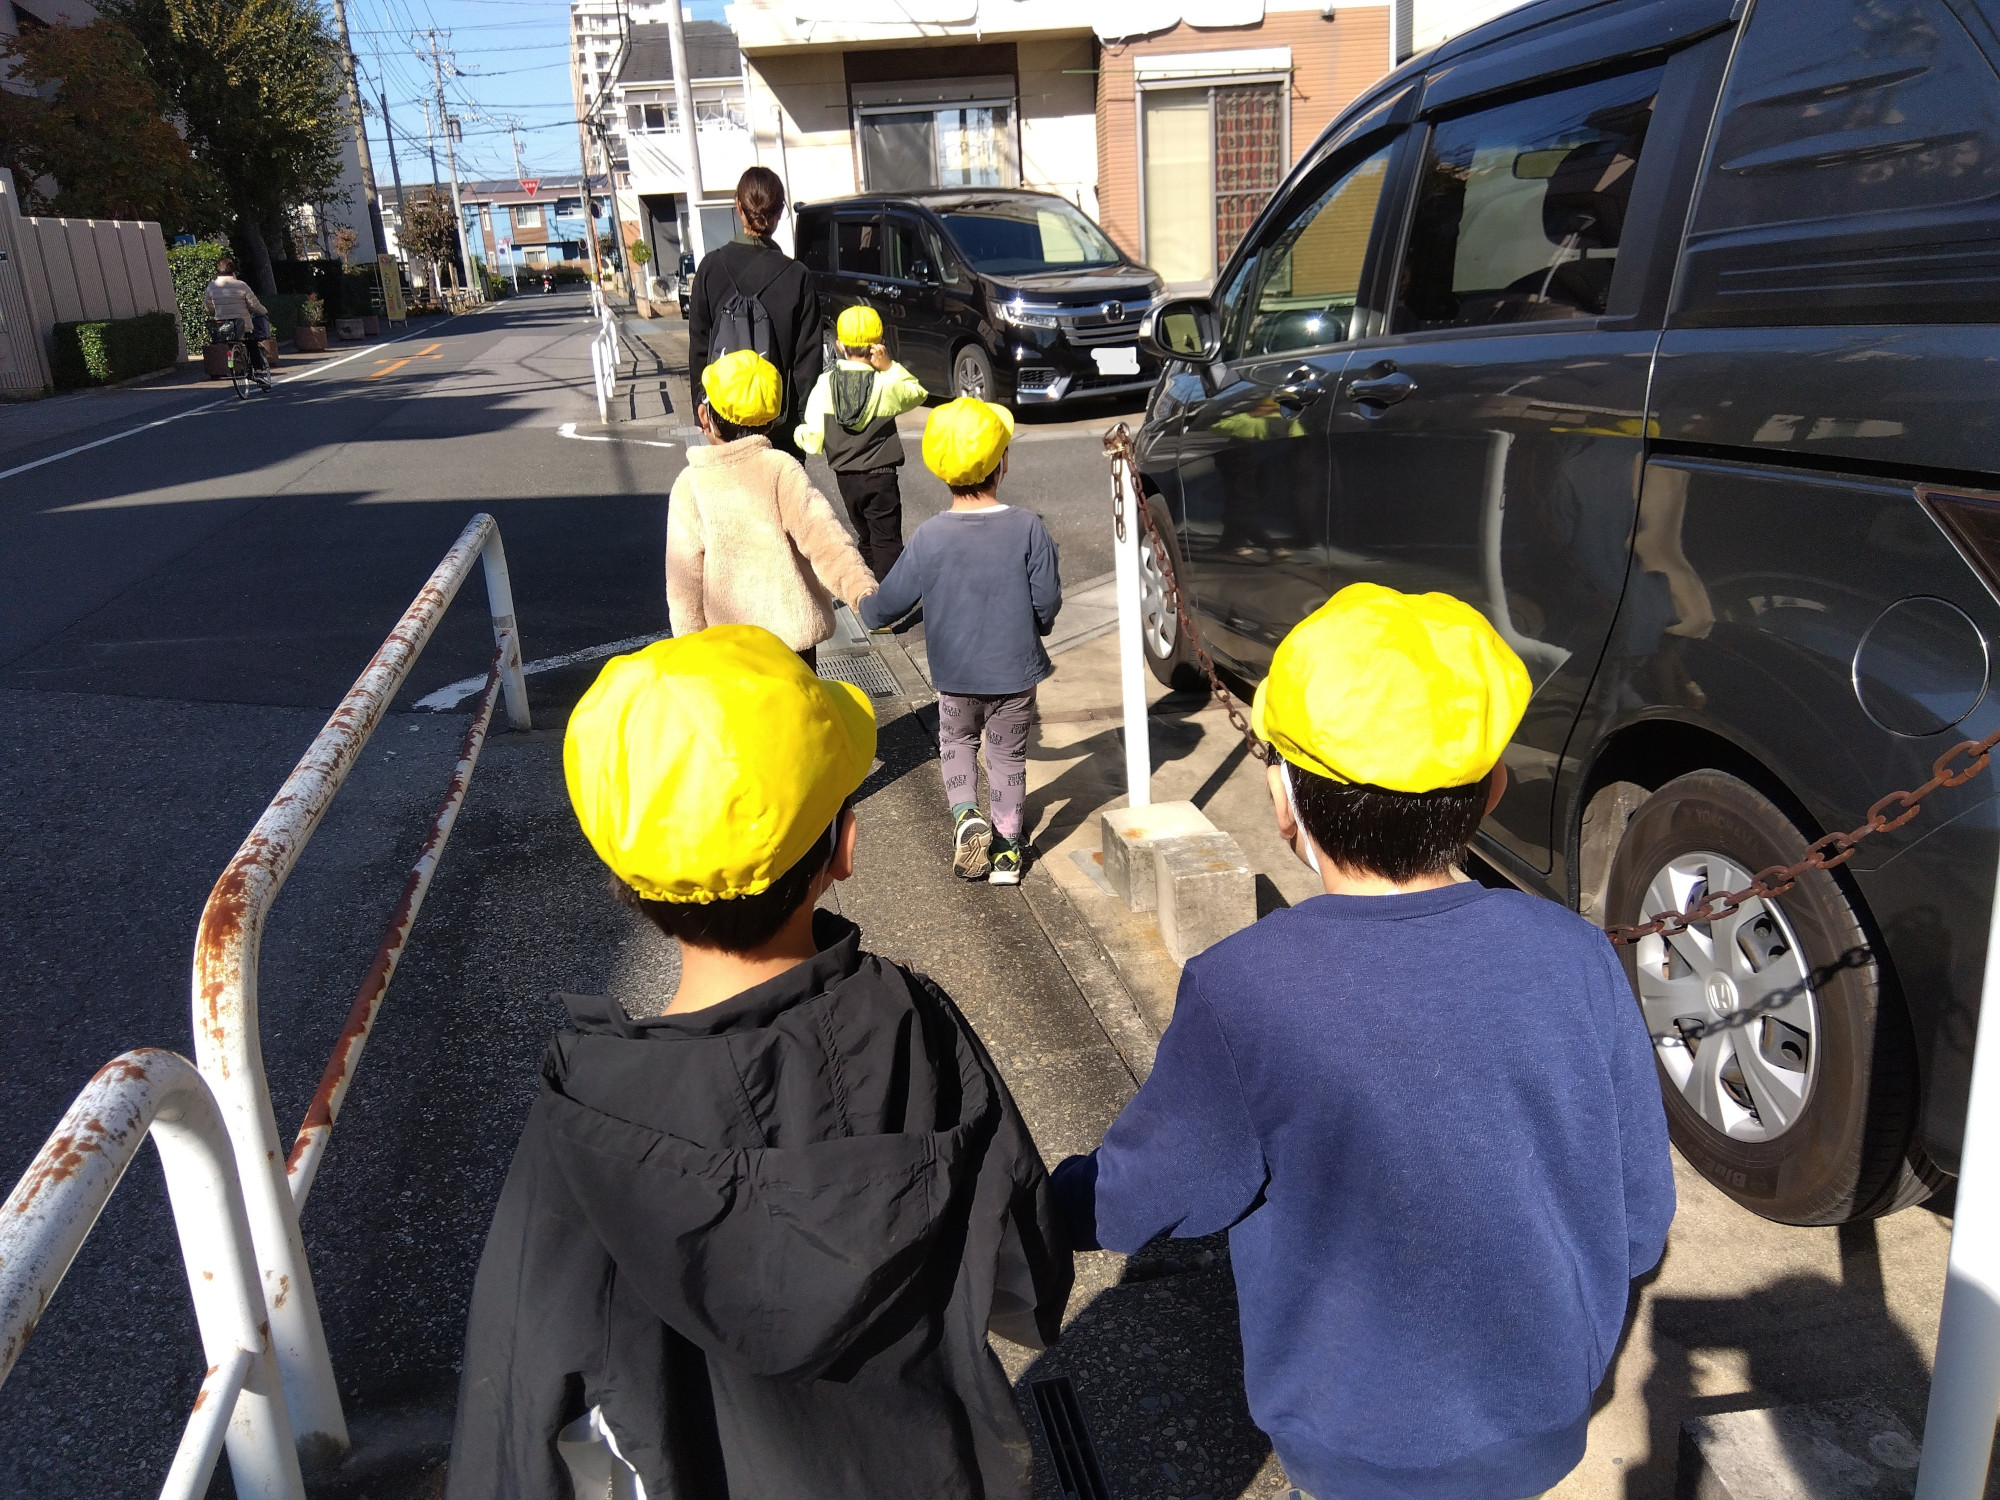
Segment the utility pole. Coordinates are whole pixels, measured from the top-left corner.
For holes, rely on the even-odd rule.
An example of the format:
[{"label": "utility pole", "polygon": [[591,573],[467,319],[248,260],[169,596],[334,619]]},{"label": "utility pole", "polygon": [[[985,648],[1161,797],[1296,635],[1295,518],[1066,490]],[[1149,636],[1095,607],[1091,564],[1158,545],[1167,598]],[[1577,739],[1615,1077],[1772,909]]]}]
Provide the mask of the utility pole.
[{"label": "utility pole", "polygon": [[[394,129],[390,117],[385,82],[377,89],[392,170],[399,221],[399,250],[401,246],[401,226],[407,226],[407,203],[402,183],[396,150]],[[387,246],[385,237],[383,246],[386,252]],[[408,257],[405,249],[403,258]]]},{"label": "utility pole", "polygon": [[[524,181],[524,170],[522,165],[520,145],[520,131],[523,123],[519,117],[509,117],[507,126],[512,143],[518,183]],[[510,214],[508,259],[510,274],[515,292],[519,292],[517,251],[514,240],[514,228]],[[545,226],[553,215],[544,217]],[[544,233],[546,240],[546,226]]]},{"label": "utility pole", "polygon": [[427,143],[431,169],[431,183],[434,195],[439,189],[440,185],[437,162],[435,133],[430,110],[430,102],[427,97],[422,102],[424,112]]},{"label": "utility pole", "polygon": [[471,249],[465,229],[459,181],[456,166],[452,131],[454,122],[447,112],[443,81],[443,63],[438,49],[436,29],[427,32],[433,69],[439,120],[443,129],[453,202],[455,226],[460,247],[466,286],[470,290],[478,290],[484,301],[483,288],[476,288]]},{"label": "utility pole", "polygon": [[704,191],[681,0],[669,0],[666,7],[676,106],[679,115],[684,152],[684,183],[687,191],[689,232],[693,252],[698,262],[707,250],[701,223],[700,204]]},{"label": "utility pole", "polygon": [[372,236],[371,260],[386,254],[387,245],[357,77],[357,65],[351,46],[343,0],[331,0],[339,44],[342,72],[352,116],[360,175]]},{"label": "utility pole", "polygon": [[[615,79],[622,70],[624,54],[629,43],[629,17],[622,2],[619,7],[620,36],[611,71],[606,73],[584,123],[586,129],[602,149],[614,232],[614,242],[619,246],[628,300],[636,298],[638,289],[633,283],[622,230],[622,215],[619,206],[617,172],[609,131],[601,122],[602,104]],[[588,148],[586,144],[585,170],[586,186],[585,207],[595,256],[596,228],[594,215],[588,213],[587,187],[589,173]]]}]

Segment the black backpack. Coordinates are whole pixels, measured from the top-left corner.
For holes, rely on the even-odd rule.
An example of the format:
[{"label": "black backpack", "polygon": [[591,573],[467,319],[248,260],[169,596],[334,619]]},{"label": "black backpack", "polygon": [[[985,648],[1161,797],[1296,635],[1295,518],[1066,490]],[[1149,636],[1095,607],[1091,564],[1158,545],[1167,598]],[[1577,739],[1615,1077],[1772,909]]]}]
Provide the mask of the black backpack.
[{"label": "black backpack", "polygon": [[726,265],[721,268],[731,283],[731,293],[718,309],[712,329],[709,356],[711,364],[731,352],[750,349],[784,371],[777,357],[770,315],[761,298],[761,293],[770,286],[790,263],[780,257],[778,270],[754,291],[746,294]]}]

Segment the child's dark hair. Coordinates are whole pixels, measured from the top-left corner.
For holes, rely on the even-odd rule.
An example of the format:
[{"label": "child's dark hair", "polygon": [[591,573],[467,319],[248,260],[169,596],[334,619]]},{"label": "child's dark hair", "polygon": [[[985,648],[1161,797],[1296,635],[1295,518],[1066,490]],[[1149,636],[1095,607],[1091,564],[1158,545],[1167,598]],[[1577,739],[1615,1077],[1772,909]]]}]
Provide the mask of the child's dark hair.
[{"label": "child's dark hair", "polygon": [[996,460],[993,470],[983,479],[977,483],[969,485],[948,485],[949,492],[956,498],[969,498],[997,494],[1000,463]]},{"label": "child's dark hair", "polygon": [[773,424],[769,423],[759,426],[747,426],[733,422],[725,418],[709,403],[705,401],[701,404],[707,409],[719,436],[726,442],[733,442],[747,436],[767,434]]},{"label": "child's dark hair", "polygon": [[667,935],[681,942],[734,954],[749,953],[773,939],[807,899],[813,880],[828,866],[835,848],[842,820],[853,812],[850,798],[827,831],[804,856],[759,894],[703,903],[645,899],[621,880],[612,882],[621,900]]},{"label": "child's dark hair", "polygon": [[1369,872],[1399,884],[1444,872],[1461,858],[1484,817],[1491,774],[1471,784],[1413,793],[1399,792],[1369,784],[1339,782],[1288,763],[1298,817],[1326,859],[1347,870]]}]

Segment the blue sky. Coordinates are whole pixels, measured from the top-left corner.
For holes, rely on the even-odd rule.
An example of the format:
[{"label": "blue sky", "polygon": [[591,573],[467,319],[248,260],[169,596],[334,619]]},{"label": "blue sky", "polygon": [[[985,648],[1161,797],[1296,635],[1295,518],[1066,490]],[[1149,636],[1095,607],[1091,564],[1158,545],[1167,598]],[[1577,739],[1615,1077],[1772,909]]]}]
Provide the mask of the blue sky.
[{"label": "blue sky", "polygon": [[[460,71],[444,80],[450,110],[463,118],[464,139],[458,148],[460,180],[515,177],[513,140],[506,127],[510,119],[519,121],[521,158],[526,175],[577,175],[580,165],[567,62],[568,6],[561,0],[346,0],[348,25],[370,111],[371,152],[381,193],[394,193],[388,142],[379,113],[379,91],[385,89],[403,183],[407,189],[432,181],[422,100],[434,93],[426,30],[437,28],[440,49]],[[723,20],[723,0],[685,0],[686,18]],[[440,181],[446,169],[441,139],[437,156]]]}]

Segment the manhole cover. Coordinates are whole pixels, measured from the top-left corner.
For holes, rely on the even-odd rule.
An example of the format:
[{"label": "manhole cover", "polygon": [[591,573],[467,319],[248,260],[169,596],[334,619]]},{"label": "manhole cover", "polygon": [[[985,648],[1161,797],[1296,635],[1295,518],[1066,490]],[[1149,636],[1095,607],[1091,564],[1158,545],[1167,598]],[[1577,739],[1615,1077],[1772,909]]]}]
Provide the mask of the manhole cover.
[{"label": "manhole cover", "polygon": [[842,654],[822,652],[817,657],[817,673],[821,678],[841,680],[854,684],[873,698],[894,698],[900,693],[899,685],[885,663],[874,652]]}]

